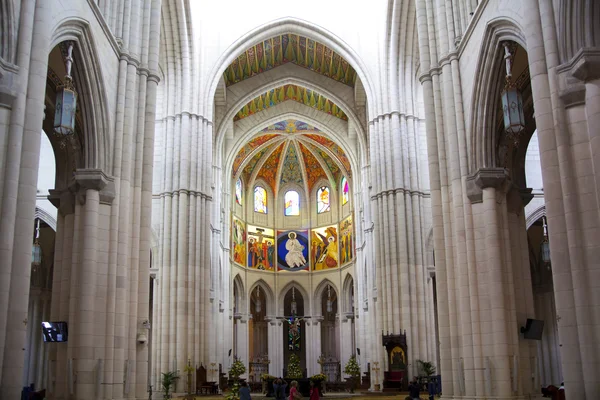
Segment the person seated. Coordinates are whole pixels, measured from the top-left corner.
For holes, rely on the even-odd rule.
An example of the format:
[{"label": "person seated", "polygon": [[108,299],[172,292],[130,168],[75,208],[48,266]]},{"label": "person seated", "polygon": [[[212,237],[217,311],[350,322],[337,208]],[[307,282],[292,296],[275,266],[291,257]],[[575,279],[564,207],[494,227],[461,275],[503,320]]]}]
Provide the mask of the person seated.
[{"label": "person seated", "polygon": [[242,400],[251,400],[250,387],[249,389],[248,385],[246,381],[243,381],[239,390],[239,399]]},{"label": "person seated", "polygon": [[413,400],[419,400],[420,398],[420,386],[417,381],[416,377],[410,382],[409,383],[408,387],[409,393],[409,397]]}]

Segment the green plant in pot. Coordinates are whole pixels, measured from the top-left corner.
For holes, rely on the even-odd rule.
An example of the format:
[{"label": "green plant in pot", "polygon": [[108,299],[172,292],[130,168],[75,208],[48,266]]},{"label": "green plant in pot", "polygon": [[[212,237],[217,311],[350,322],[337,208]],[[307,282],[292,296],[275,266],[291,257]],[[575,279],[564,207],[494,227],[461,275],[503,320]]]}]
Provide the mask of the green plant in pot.
[{"label": "green plant in pot", "polygon": [[233,384],[229,392],[226,397],[227,400],[239,400],[239,392],[240,386],[239,377],[247,371],[243,363],[239,358],[235,357],[232,365],[229,372],[230,376],[233,380]]},{"label": "green plant in pot", "polygon": [[162,375],[161,385],[164,393],[164,399],[170,399],[171,397],[170,391],[175,386],[176,382],[180,377],[178,375],[176,371],[171,371],[167,372],[163,372]]},{"label": "green plant in pot", "polygon": [[417,362],[421,371],[422,371],[423,375],[428,377],[434,375],[436,371],[436,369],[433,363],[429,361],[424,361],[419,359]]},{"label": "green plant in pot", "polygon": [[353,355],[349,360],[344,369],[344,373],[351,377],[349,381],[350,385],[350,392],[353,393],[356,388],[358,381],[360,377],[360,367],[357,361],[355,356]]}]

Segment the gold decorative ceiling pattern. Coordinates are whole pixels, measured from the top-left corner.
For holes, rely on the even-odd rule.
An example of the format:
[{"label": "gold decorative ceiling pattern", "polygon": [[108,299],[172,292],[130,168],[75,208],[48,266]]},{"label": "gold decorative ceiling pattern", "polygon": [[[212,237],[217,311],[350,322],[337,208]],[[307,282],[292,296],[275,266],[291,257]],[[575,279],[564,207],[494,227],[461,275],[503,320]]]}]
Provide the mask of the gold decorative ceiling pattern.
[{"label": "gold decorative ceiling pattern", "polygon": [[295,85],[289,84],[273,89],[264,94],[257,97],[246,104],[241,109],[234,117],[234,122],[267,109],[288,100],[296,101],[346,121],[348,120],[347,115],[333,102],[324,96],[312,90]]},{"label": "gold decorative ceiling pattern", "polygon": [[277,190],[277,183],[283,184],[291,182],[303,185],[306,178],[306,187],[310,191],[319,181],[333,179],[332,186],[337,187],[342,176],[351,178],[349,161],[342,148],[326,137],[316,128],[301,121],[293,120],[286,120],[274,124],[264,129],[240,149],[235,159],[232,174],[235,179],[239,174],[247,185],[252,185],[251,178],[255,175],[257,180],[261,179],[267,183],[273,191]]},{"label": "gold decorative ceiling pattern", "polygon": [[335,51],[320,43],[305,37],[293,34],[282,34],[259,43],[249,48],[232,62],[223,73],[226,87],[253,76],[290,62],[313,71],[350,86],[354,87],[357,75],[353,67]]}]

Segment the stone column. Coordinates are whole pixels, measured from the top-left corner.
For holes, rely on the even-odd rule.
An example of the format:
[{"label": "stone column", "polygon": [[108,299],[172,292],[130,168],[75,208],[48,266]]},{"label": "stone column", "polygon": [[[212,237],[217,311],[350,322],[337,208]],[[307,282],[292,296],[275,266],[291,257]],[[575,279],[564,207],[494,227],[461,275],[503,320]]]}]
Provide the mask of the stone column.
[{"label": "stone column", "polygon": [[321,331],[323,318],[322,316],[317,316],[309,322],[307,322],[307,326],[310,323],[312,329],[308,333],[306,340],[306,347],[311,351],[307,351],[307,372],[310,377],[320,371],[320,367],[317,361],[322,353],[322,335]]},{"label": "stone column", "polygon": [[233,354],[233,356],[237,356],[244,364],[246,368],[246,372],[240,377],[244,378],[248,378],[249,370],[249,337],[248,316],[238,316],[236,321],[237,329],[237,335],[236,354]]},{"label": "stone column", "polygon": [[[0,329],[4,330],[0,337],[0,399],[14,399],[20,396],[24,361],[23,346],[27,328],[24,322],[27,317],[30,281],[31,249],[31,226],[34,216],[43,114],[51,26],[47,21],[50,14],[48,2],[38,2],[31,0],[21,2],[19,37],[17,64],[20,70],[18,74],[9,74],[12,78],[22,83],[13,87],[14,91],[10,97],[14,97],[8,130],[0,133],[8,137],[6,160],[2,180],[4,185],[1,192],[0,227],[0,280]],[[6,89],[5,81],[2,80],[3,89]]]},{"label": "stone column", "polygon": [[271,362],[269,366],[269,374],[277,377],[281,376],[282,372],[282,361],[283,363],[282,350],[280,344],[280,339],[283,333],[281,332],[282,328],[281,322],[269,317],[268,322],[269,339],[268,344],[269,360],[270,358]]},{"label": "stone column", "polygon": [[349,360],[351,356],[356,354],[358,362],[358,356],[355,349],[353,347],[352,335],[353,321],[353,316],[345,314],[341,314],[339,319],[340,323],[340,362],[342,373],[345,366]]}]

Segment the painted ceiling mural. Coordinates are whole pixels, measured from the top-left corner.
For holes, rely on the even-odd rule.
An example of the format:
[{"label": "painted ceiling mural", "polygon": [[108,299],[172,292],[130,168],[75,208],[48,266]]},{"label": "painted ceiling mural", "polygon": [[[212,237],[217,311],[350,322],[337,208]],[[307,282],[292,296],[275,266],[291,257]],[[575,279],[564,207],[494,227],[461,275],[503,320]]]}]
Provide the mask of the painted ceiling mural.
[{"label": "painted ceiling mural", "polygon": [[272,152],[268,158],[263,164],[260,169],[255,179],[262,179],[268,183],[274,193],[277,176],[277,173],[279,168],[281,156],[285,143],[283,143],[276,149]]},{"label": "painted ceiling mural", "polygon": [[344,151],[334,142],[326,137],[321,135],[307,134],[305,136],[322,145],[332,151],[338,158],[341,161],[349,176],[351,176],[351,172],[350,163]]},{"label": "painted ceiling mural", "polygon": [[234,161],[233,167],[234,175],[238,173],[237,172],[244,159],[256,148],[273,139],[278,136],[274,134],[268,134],[257,137],[253,139],[244,146],[238,153]]},{"label": "painted ceiling mural", "polygon": [[232,62],[224,72],[224,79],[227,87],[231,85],[253,76],[290,62],[323,75],[352,87],[356,82],[357,73],[349,63],[333,50],[322,44],[311,39],[294,34],[282,34],[259,43],[249,48]]},{"label": "painted ceiling mural", "polygon": [[234,116],[234,122],[257,113],[288,100],[293,100],[346,121],[348,120],[347,115],[333,102],[324,96],[312,90],[295,85],[289,84],[271,90],[255,98],[242,107],[240,111]]},{"label": "painted ceiling mural", "polygon": [[351,179],[349,159],[343,149],[330,139],[326,137],[315,127],[304,122],[293,119],[289,119],[275,123],[263,129],[252,139],[241,148],[235,158],[232,173],[233,178],[241,176],[247,188],[253,186],[252,176],[256,175],[256,179],[262,179],[268,183],[272,190],[276,190],[277,182],[283,184],[291,182],[303,185],[305,178],[310,192],[321,179],[328,180],[330,175],[337,183],[344,176]]},{"label": "painted ceiling mural", "polygon": [[301,166],[297,154],[295,143],[290,142],[287,150],[286,156],[282,168],[281,176],[280,180],[281,184],[294,183],[302,185],[303,180]]},{"label": "painted ceiling mural", "polygon": [[334,177],[337,183],[341,177],[341,170],[339,166],[329,155],[326,151],[321,148],[311,144],[307,145],[312,151],[323,159],[323,160]]},{"label": "painted ceiling mural", "polygon": [[309,192],[312,190],[316,182],[317,182],[321,179],[328,179],[327,175],[324,170],[321,164],[317,159],[305,146],[300,143],[299,145],[302,155],[306,172],[308,182],[308,186]]}]

